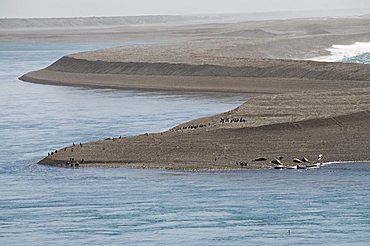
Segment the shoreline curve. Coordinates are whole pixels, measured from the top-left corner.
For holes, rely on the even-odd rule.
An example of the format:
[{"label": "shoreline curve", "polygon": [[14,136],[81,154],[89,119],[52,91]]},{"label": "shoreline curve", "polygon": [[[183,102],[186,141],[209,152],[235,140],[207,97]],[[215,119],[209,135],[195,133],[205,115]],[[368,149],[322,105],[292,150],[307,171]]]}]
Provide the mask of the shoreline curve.
[{"label": "shoreline curve", "polygon": [[[77,162],[79,166],[111,167],[157,168],[189,170],[210,169],[250,169],[275,167],[270,161],[283,155],[286,166],[294,166],[292,159],[306,157],[313,162],[320,152],[326,156],[325,161],[370,160],[366,150],[370,136],[370,65],[335,63],[326,63],[311,61],[256,59],[236,59],[232,58],[209,64],[181,64],[161,63],[92,61],[66,56],[44,69],[23,75],[20,80],[58,85],[97,87],[104,88],[220,93],[245,94],[253,97],[235,109],[221,114],[184,123],[164,132],[116,139],[112,139],[83,144],[84,147],[69,146],[59,150],[41,160],[40,164],[65,167],[69,164]],[[268,161],[260,162],[251,161],[260,156],[265,156]],[[248,163],[241,167],[238,163]]]},{"label": "shoreline curve", "polygon": [[[324,20],[300,19],[277,21],[247,22],[232,24],[198,25],[153,28],[149,27],[140,28],[128,35],[130,39],[151,39],[153,35],[160,40],[164,39],[170,43],[162,43],[124,46],[66,55],[46,68],[25,74],[21,80],[44,84],[106,88],[195,93],[224,93],[250,96],[249,100],[233,110],[209,117],[185,122],[166,132],[87,143],[71,152],[71,145],[41,161],[50,164],[54,161],[66,164],[70,158],[87,163],[116,163],[147,166],[151,163],[157,167],[197,169],[205,166],[215,168],[235,168],[238,162],[249,162],[244,168],[271,167],[271,159],[283,156],[283,162],[289,166],[293,158],[306,157],[313,162],[319,153],[325,156],[324,161],[351,160],[370,160],[368,152],[370,135],[369,113],[370,109],[370,65],[319,62],[307,60],[297,60],[329,54],[324,50],[334,44],[342,45],[369,40],[368,19],[345,19],[336,18]],[[91,37],[112,38],[121,40],[121,33],[87,33]],[[270,160],[263,163],[250,161],[263,155]]]},{"label": "shoreline curve", "polygon": [[[306,157],[314,161],[318,153],[324,153],[327,161],[336,161],[363,160],[370,159],[367,152],[370,129],[368,123],[370,119],[370,88],[367,81],[342,81],[334,86],[341,85],[341,89],[323,89],[324,85],[312,91],[303,90],[296,80],[291,81],[295,86],[293,92],[277,94],[277,90],[271,90],[272,95],[265,92],[258,96],[253,97],[247,102],[235,109],[221,114],[184,123],[166,132],[136,136],[119,139],[113,139],[84,144],[80,149],[77,145],[71,153],[71,146],[41,160],[40,164],[66,167],[68,160],[79,161],[79,166],[104,167],[161,168],[168,169],[190,170],[213,169],[241,169],[272,168],[271,160],[280,156],[284,156],[284,163],[289,166],[296,165],[291,161],[295,158]],[[226,118],[230,119],[241,118],[247,120],[241,122],[224,124],[219,121]],[[268,162],[256,162],[250,161],[260,156],[267,156]],[[306,80],[316,85],[322,85],[322,81]],[[237,162],[246,162],[247,166],[236,166]]]}]

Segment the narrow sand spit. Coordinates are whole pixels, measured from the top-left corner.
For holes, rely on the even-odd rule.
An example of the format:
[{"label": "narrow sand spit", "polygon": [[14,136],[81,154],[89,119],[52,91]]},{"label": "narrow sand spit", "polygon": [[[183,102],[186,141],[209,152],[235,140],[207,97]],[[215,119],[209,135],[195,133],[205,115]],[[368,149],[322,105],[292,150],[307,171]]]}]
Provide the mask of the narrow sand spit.
[{"label": "narrow sand spit", "polygon": [[[364,88],[320,93],[283,94],[276,96],[261,96],[253,98],[236,109],[219,115],[182,124],[166,132],[118,139],[110,139],[68,148],[59,150],[57,153],[43,159],[39,163],[65,167],[70,158],[84,166],[154,168],[187,169],[230,169],[241,168],[237,163],[242,162],[249,163],[242,168],[264,168],[272,167],[271,160],[283,156],[283,164],[290,166],[296,165],[292,159],[306,157],[312,161],[316,161],[318,153],[323,153],[326,161],[368,160],[370,131],[369,123],[370,117],[370,88]],[[268,161],[260,162],[251,161],[258,157],[266,157]],[[238,122],[229,122],[221,123],[226,119],[243,119]]]},{"label": "narrow sand spit", "polygon": [[[222,114],[181,124],[166,132],[116,139],[110,139],[64,148],[40,161],[43,164],[66,167],[78,162],[80,166],[188,169],[217,169],[262,168],[274,167],[271,160],[281,157],[284,165],[294,166],[293,159],[305,157],[315,163],[318,154],[324,154],[324,161],[354,161],[369,160],[370,118],[370,65],[319,62],[289,59],[298,57],[302,59],[325,55],[325,49],[334,44],[349,44],[370,39],[368,28],[369,20],[353,19],[329,19],[325,20],[296,20],[253,22],[184,27],[177,29],[164,28],[162,32],[174,42],[170,44],[163,44],[120,47],[76,54],[66,56],[44,69],[26,74],[19,79],[32,82],[61,85],[130,89],[225,93],[240,93],[252,96],[250,100],[233,110]],[[267,161],[252,161],[258,157],[265,157]],[[152,33],[160,33],[158,26]]]}]

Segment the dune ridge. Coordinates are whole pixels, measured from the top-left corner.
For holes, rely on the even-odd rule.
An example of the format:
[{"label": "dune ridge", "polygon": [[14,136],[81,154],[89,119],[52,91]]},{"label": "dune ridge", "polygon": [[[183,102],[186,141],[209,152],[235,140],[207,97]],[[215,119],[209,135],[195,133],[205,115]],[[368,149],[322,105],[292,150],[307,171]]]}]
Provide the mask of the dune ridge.
[{"label": "dune ridge", "polygon": [[221,65],[221,62],[209,62],[205,59],[204,64],[158,63],[134,62],[122,62],[92,61],[65,56],[46,68],[45,70],[75,73],[120,74],[134,75],[193,76],[214,76],[237,77],[255,77],[294,78],[302,78],[320,80],[354,80],[365,81],[370,80],[370,65],[356,64],[330,63],[310,61],[286,60],[272,60],[270,59],[258,60],[227,58],[222,59],[222,63],[229,63],[229,66]]}]

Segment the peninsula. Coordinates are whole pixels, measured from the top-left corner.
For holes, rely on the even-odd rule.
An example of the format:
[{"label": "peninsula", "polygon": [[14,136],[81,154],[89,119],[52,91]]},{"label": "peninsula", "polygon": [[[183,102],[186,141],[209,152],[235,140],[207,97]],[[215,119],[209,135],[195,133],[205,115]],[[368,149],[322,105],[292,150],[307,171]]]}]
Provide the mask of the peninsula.
[{"label": "peninsula", "polygon": [[[322,18],[207,24],[148,26],[137,27],[134,32],[130,26],[117,28],[113,37],[117,38],[117,32],[127,34],[127,38],[139,37],[148,39],[154,37],[154,44],[132,45],[67,55],[44,69],[25,74],[19,79],[30,82],[60,85],[106,88],[176,91],[204,93],[224,93],[249,95],[250,99],[237,108],[221,114],[184,123],[164,132],[122,138],[117,136],[96,142],[79,144],[61,148],[40,161],[41,164],[66,167],[76,163],[80,166],[187,169],[219,169],[268,168],[276,166],[270,161],[283,156],[282,162],[287,166],[297,165],[292,160],[306,158],[313,163],[319,154],[324,154],[324,161],[357,161],[370,160],[369,150],[370,146],[370,65],[358,64],[317,62],[306,59],[329,54],[324,50],[334,44],[347,44],[370,41],[370,19],[365,18]],[[267,160],[254,161],[262,157]]]}]

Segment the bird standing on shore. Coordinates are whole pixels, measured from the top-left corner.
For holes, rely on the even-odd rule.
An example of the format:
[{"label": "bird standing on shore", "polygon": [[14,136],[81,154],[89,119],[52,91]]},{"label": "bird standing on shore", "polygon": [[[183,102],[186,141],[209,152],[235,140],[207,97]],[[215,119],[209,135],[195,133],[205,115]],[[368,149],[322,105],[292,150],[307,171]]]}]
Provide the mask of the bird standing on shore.
[{"label": "bird standing on shore", "polygon": [[323,162],[323,154],[319,154],[318,156],[318,160],[321,165]]}]

